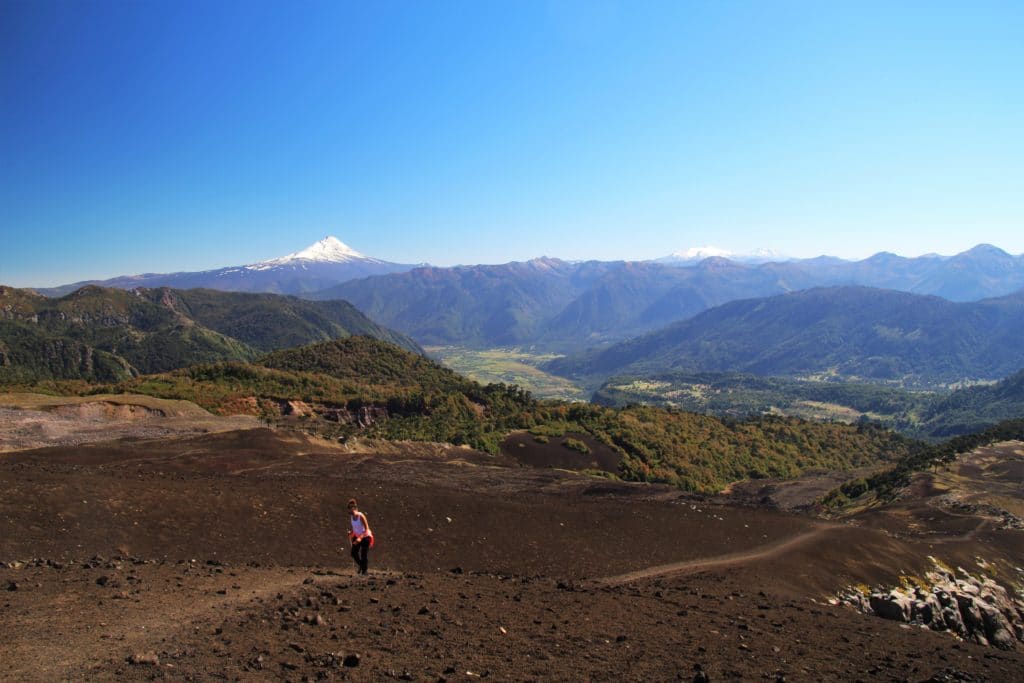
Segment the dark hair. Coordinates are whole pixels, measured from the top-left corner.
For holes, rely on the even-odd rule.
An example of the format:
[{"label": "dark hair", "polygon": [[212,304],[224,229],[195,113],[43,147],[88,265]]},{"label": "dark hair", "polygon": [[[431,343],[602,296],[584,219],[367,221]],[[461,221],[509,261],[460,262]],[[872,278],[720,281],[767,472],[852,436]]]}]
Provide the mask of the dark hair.
[{"label": "dark hair", "polygon": [[357,502],[355,498],[351,498],[348,502],[348,507],[355,507],[357,506]]}]

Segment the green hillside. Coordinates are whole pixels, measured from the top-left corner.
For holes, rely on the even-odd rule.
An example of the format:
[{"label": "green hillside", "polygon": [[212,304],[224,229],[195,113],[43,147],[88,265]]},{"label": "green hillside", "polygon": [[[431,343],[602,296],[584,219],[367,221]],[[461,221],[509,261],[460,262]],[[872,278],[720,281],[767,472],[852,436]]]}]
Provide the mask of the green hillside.
[{"label": "green hillside", "polygon": [[933,437],[944,438],[983,430],[1002,421],[1024,418],[1024,369],[992,385],[970,387],[937,397],[926,406],[921,415],[921,422],[918,433]]},{"label": "green hillside", "polygon": [[589,434],[622,455],[621,469],[611,474],[630,480],[668,483],[688,490],[715,491],[736,480],[754,477],[792,477],[812,468],[847,469],[897,460],[906,454],[908,441],[878,427],[815,423],[789,418],[766,417],[737,421],[651,407],[610,408],[594,405],[538,401],[518,387],[500,384],[481,385],[461,377],[429,360],[379,340],[354,337],[270,353],[254,363],[226,362],[200,365],[132,379],[112,385],[64,385],[78,392],[135,393],[192,401],[214,412],[256,414],[279,423],[305,429],[333,439],[354,435],[464,444],[495,453],[505,436],[513,430],[531,430],[540,438],[552,435]]},{"label": "green hillside", "polygon": [[421,349],[408,338],[375,324],[344,301],[314,302],[276,295],[231,293],[202,290],[141,289],[129,291],[88,286],[64,297],[49,300],[30,291],[0,286],[0,382],[9,384],[48,380],[116,381],[137,374],[159,373],[194,364],[230,360],[247,361],[273,349],[359,334],[382,338],[416,352]]},{"label": "green hillside", "polygon": [[124,358],[96,349],[84,343],[69,338],[49,337],[35,326],[8,320],[0,320],[0,384],[31,384],[41,379],[55,379],[59,380],[80,379],[97,382],[118,381],[131,376],[132,368]]}]

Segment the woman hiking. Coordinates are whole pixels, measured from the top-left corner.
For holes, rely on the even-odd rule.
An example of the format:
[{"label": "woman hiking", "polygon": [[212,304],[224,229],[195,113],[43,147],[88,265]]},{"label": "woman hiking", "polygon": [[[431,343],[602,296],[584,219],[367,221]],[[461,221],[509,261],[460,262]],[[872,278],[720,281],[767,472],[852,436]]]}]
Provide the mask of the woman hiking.
[{"label": "woman hiking", "polygon": [[351,554],[358,567],[358,574],[368,574],[368,550],[374,546],[374,538],[365,514],[359,511],[356,499],[352,498],[348,502],[348,507],[350,514],[350,529],[349,536],[351,543]]}]

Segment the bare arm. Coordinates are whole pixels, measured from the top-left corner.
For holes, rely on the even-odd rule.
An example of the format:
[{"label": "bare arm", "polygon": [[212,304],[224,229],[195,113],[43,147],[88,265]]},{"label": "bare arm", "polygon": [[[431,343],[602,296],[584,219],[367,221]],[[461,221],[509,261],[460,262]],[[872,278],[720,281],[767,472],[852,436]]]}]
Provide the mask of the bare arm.
[{"label": "bare arm", "polygon": [[360,512],[359,515],[363,523],[367,536],[373,536],[367,517],[364,513]]}]

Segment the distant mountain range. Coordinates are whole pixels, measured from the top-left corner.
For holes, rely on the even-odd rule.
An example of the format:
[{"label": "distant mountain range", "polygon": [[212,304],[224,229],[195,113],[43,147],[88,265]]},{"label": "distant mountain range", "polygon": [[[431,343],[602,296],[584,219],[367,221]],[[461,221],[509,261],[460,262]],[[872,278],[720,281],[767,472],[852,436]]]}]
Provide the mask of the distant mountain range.
[{"label": "distant mountain range", "polygon": [[741,372],[755,375],[892,382],[905,386],[926,386],[970,379],[1000,379],[1024,367],[1024,293],[970,303],[951,302],[939,297],[860,287],[814,288],[773,297],[733,301],[644,336],[622,343],[549,362],[544,368],[556,374],[591,381],[615,375],[641,376],[667,372]]},{"label": "distant mountain range", "polygon": [[[765,249],[743,257],[725,258],[723,250],[710,247],[691,249],[658,261],[570,262],[548,257],[496,265],[437,267],[390,263],[359,254],[331,236],[304,250],[265,262],[196,273],[153,274],[121,277],[99,283],[108,287],[170,286],[180,289],[199,287],[230,291],[290,293],[317,300],[345,299],[376,321],[412,336],[420,343],[484,348],[498,346],[532,346],[569,353],[647,333],[730,301],[781,294],[810,288],[857,285],[939,296],[952,301],[972,301],[1009,294],[1024,287],[1024,258],[985,244],[956,255],[909,258],[883,252],[861,261],[847,261],[832,257],[780,260]],[[83,284],[36,290],[47,295],[63,295]]]},{"label": "distant mountain range", "polygon": [[206,288],[227,291],[262,292],[297,295],[318,291],[351,279],[409,270],[415,266],[387,262],[361,254],[330,235],[303,250],[281,257],[248,265],[227,267],[208,271],[123,276],[105,280],[92,280],[51,288],[36,288],[37,292],[49,296],[62,296],[87,285],[132,289],[140,287],[172,287],[178,289]]},{"label": "distant mountain range", "polygon": [[342,298],[353,303],[373,319],[411,335],[421,343],[478,347],[533,345],[560,351],[571,351],[640,335],[730,301],[767,296],[825,286],[858,285],[940,296],[955,302],[1005,295],[1024,288],[1024,259],[985,244],[955,256],[906,258],[883,252],[857,263],[829,257],[781,262],[741,263],[721,257],[709,257],[689,266],[654,262],[569,262],[549,258],[499,265],[418,268],[408,272],[354,280],[310,296],[318,299]]},{"label": "distant mountain range", "polygon": [[32,382],[49,379],[80,379],[105,382],[118,381],[134,375],[161,372],[199,363],[226,360],[250,360],[264,352],[353,335],[363,335],[391,342],[420,354],[422,349],[407,337],[373,323],[346,301],[317,302],[270,294],[232,293],[198,289],[182,291],[167,288],[124,290],[87,286],[61,298],[47,298],[28,290],[0,287],[0,382]]}]

